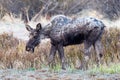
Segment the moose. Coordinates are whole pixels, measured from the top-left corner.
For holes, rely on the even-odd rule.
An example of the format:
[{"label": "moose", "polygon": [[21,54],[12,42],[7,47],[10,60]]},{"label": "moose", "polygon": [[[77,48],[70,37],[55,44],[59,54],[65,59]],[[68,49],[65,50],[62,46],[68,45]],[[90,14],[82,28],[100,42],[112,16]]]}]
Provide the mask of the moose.
[{"label": "moose", "polygon": [[34,29],[28,25],[26,25],[26,28],[29,32],[30,38],[26,44],[26,51],[34,52],[34,48],[41,42],[41,39],[50,38],[51,44],[51,48],[49,56],[48,63],[51,63],[54,59],[54,57],[56,53],[57,50],[59,55],[62,64],[61,64],[62,69],[66,69],[65,64],[64,48],[65,46],[79,44],[84,43],[84,59],[82,63],[80,68],[82,68],[83,69],[85,65],[88,61],[90,56],[91,46],[93,46],[96,52],[97,57],[98,61],[98,64],[100,64],[102,56],[103,56],[103,49],[102,45],[101,40],[104,30],[105,26],[102,21],[99,20],[91,17],[77,18],[71,18],[64,15],[59,15],[52,17],[49,23],[43,27],[42,27],[41,23],[39,23],[36,25],[36,29]]}]

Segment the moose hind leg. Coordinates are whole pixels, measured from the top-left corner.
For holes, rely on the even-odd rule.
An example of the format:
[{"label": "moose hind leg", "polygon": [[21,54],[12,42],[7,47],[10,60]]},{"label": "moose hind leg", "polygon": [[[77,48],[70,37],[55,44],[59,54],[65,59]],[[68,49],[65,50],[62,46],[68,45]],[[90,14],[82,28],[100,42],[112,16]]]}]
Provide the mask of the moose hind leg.
[{"label": "moose hind leg", "polygon": [[49,54],[48,64],[50,64],[54,59],[56,52],[56,46],[52,45],[51,44],[50,56]]},{"label": "moose hind leg", "polygon": [[62,69],[66,70],[64,69],[66,69],[65,66],[65,61],[64,50],[63,45],[58,45],[58,51],[59,55],[62,65]]},{"label": "moose hind leg", "polygon": [[84,58],[82,62],[81,63],[81,68],[85,69],[84,70],[88,69],[88,65],[90,54],[92,44],[86,41],[84,43]]},{"label": "moose hind leg", "polygon": [[100,40],[97,40],[94,45],[95,50],[97,54],[97,60],[98,58],[97,63],[98,67],[102,62],[103,52],[103,48],[102,44]]}]

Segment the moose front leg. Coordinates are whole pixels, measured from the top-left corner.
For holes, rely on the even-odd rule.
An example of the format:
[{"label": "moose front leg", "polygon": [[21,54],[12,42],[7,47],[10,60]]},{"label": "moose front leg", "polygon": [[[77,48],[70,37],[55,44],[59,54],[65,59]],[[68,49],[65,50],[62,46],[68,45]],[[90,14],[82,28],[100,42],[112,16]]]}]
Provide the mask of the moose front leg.
[{"label": "moose front leg", "polygon": [[62,65],[62,69],[66,70],[64,69],[66,69],[65,66],[65,61],[64,50],[63,45],[59,44],[58,47],[58,51],[59,55]]},{"label": "moose front leg", "polygon": [[49,65],[54,59],[56,52],[56,46],[55,46],[51,44],[51,48],[49,57],[48,62]]}]

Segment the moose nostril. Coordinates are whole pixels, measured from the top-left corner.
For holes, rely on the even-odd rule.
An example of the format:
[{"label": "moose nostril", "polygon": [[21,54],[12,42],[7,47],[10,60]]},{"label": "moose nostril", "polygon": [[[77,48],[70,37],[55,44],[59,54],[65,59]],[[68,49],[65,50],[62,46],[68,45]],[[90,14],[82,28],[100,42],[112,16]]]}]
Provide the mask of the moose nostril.
[{"label": "moose nostril", "polygon": [[30,48],[26,47],[26,51],[30,51]]}]

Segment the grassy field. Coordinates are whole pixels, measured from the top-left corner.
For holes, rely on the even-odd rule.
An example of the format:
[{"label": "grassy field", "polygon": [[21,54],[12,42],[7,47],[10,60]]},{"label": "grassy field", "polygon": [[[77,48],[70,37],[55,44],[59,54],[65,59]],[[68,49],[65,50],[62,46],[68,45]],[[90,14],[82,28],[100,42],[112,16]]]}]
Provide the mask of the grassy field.
[{"label": "grassy field", "polygon": [[[50,41],[42,43],[37,47],[36,46],[35,52],[34,54],[26,52],[25,49],[25,41],[19,40],[16,38],[14,38],[12,34],[9,35],[6,33],[0,35],[0,69],[13,69],[11,68],[18,69],[30,69],[34,70],[43,68],[44,67],[49,67],[54,71],[59,71],[60,69],[60,61],[58,57],[58,55],[56,55],[54,63],[50,66],[47,65],[47,61],[50,50]],[[102,41],[104,48],[104,58],[103,62],[104,64],[99,67],[100,68],[96,67],[96,58],[95,51],[93,50],[91,51],[91,55],[92,59],[90,59],[89,65],[89,69],[91,73],[97,72],[110,73],[120,73],[120,62],[119,64],[120,58],[120,30],[116,28],[110,28],[110,29],[105,31],[103,36]],[[77,45],[65,47],[65,51],[66,63],[71,71],[79,67],[81,59],[82,59],[84,55],[83,54],[83,44],[79,45]]]}]

